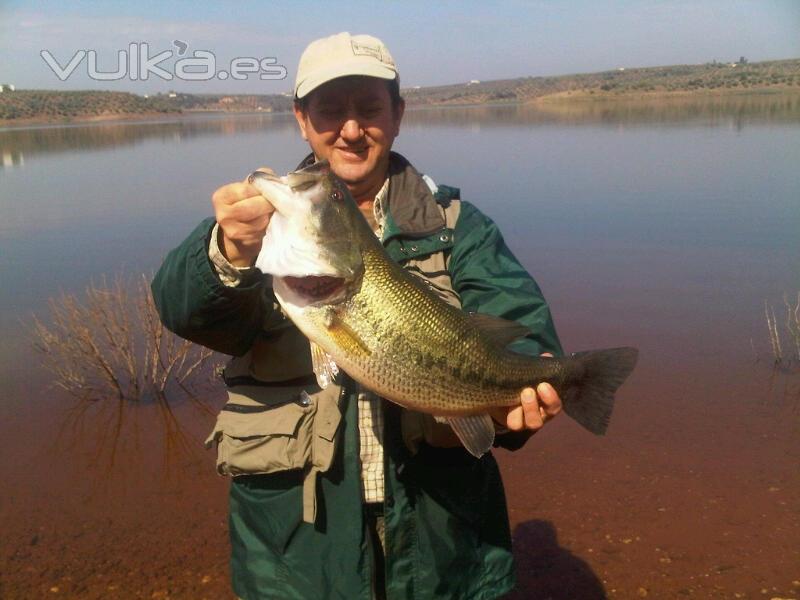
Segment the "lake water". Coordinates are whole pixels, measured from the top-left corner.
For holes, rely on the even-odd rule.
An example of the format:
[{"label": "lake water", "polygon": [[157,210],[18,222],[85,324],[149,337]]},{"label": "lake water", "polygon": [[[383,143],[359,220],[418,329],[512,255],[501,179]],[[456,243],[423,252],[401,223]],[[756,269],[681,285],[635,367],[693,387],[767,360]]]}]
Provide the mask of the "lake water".
[{"label": "lake water", "polygon": [[[564,418],[552,423],[519,453],[497,453],[506,479],[520,571],[519,598],[766,597],[800,595],[800,373],[772,371],[764,310],[765,299],[782,315],[782,295],[800,291],[800,97],[755,96],[694,101],[409,110],[395,148],[438,182],[453,185],[498,223],[512,249],[538,281],[551,305],[564,346],[569,350],[630,344],[641,348],[641,364],[620,394],[608,437],[596,441]],[[153,272],[163,256],[209,213],[212,190],[263,165],[285,173],[307,152],[289,115],[189,117],[172,121],[1,130],[0,135],[0,370],[4,391],[0,413],[0,476],[6,484],[0,508],[0,597],[228,598],[225,481],[214,476],[211,455],[187,458],[175,477],[162,478],[157,455],[144,448],[118,488],[97,492],[98,471],[85,446],[51,445],[68,403],[53,390],[31,347],[27,328],[31,312],[45,317],[48,299],[63,291],[79,291],[102,274]],[[198,448],[209,419],[196,418],[191,439]],[[145,417],[142,429],[161,430]],[[94,434],[90,423],[82,441]]]}]

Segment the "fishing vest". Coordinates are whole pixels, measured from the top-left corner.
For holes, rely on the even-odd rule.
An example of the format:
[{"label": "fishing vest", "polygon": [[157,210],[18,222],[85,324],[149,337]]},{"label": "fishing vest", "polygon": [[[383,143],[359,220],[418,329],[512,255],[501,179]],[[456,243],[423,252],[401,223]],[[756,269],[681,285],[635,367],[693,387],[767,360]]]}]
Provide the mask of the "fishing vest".
[{"label": "fishing vest", "polygon": [[[270,286],[265,286],[274,308],[265,318],[261,332],[247,353],[230,361],[223,372],[228,391],[228,401],[219,413],[213,430],[206,440],[206,448],[217,447],[217,473],[229,476],[265,474],[298,469],[303,471],[303,520],[310,523],[315,522],[317,503],[317,476],[330,468],[336,452],[342,415],[340,407],[345,394],[354,390],[342,376],[322,390],[313,375],[309,342],[285,315],[272,294]],[[411,184],[415,200],[411,212],[399,215],[406,225],[400,229],[391,206],[387,207],[384,229],[384,244],[389,255],[411,273],[419,277],[443,300],[460,309],[460,299],[453,287],[448,269],[454,229],[461,207],[458,188],[435,185],[429,178],[420,176],[400,155],[393,155],[390,167],[390,191],[395,183],[391,168],[401,177],[400,185]],[[438,423],[429,415],[403,409],[401,416],[401,430],[404,443],[415,454],[422,440],[433,446],[453,447],[461,444],[448,425]],[[417,235],[413,228],[426,229],[433,224],[437,230]],[[427,195],[420,183],[430,191]]]}]

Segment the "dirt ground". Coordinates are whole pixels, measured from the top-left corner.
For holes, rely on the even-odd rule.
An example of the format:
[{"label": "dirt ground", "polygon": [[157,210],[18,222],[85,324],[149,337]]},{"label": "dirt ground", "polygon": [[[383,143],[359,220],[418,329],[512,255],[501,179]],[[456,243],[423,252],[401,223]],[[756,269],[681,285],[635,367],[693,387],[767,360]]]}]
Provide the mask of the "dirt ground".
[{"label": "dirt ground", "polygon": [[[656,365],[645,357],[628,385],[621,391],[609,435],[595,439],[565,417],[554,421],[517,453],[497,452],[506,483],[520,585],[511,600],[578,600],[644,598],[796,598],[800,596],[800,383],[798,375],[774,374],[762,363],[686,365],[662,360]],[[200,419],[188,437],[198,450],[163,464],[156,440],[158,417],[141,408],[139,440],[128,440],[118,451],[111,469],[107,452],[92,453],[109,423],[96,417],[85,431],[67,433],[56,443],[57,425],[63,422],[63,400],[50,396],[21,405],[17,400],[28,391],[11,381],[0,409],[3,495],[0,501],[0,599],[67,598],[95,599],[160,598],[213,600],[233,598],[229,586],[226,494],[228,482],[214,474],[212,454],[199,449],[209,418]]]}]

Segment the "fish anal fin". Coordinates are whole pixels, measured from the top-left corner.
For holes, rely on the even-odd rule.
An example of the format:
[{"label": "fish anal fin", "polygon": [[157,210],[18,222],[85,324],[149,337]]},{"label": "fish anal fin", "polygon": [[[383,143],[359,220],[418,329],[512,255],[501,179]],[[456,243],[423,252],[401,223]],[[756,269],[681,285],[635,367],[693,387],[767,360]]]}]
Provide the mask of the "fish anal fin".
[{"label": "fish anal fin", "polygon": [[502,318],[482,313],[471,312],[467,314],[470,322],[473,326],[480,330],[482,334],[492,342],[497,345],[504,348],[514,341],[530,334],[531,330],[527,327],[516,322],[507,320]]},{"label": "fish anal fin", "polygon": [[479,458],[484,454],[492,447],[495,436],[495,431],[494,422],[489,414],[483,414],[481,415],[476,415],[453,417],[446,417],[445,421],[449,424],[464,446],[474,457]]},{"label": "fish anal fin", "polygon": [[314,342],[310,342],[311,355],[312,361],[312,368],[317,380],[319,386],[323,389],[327,388],[339,372],[338,367],[331,357],[318,345]]}]

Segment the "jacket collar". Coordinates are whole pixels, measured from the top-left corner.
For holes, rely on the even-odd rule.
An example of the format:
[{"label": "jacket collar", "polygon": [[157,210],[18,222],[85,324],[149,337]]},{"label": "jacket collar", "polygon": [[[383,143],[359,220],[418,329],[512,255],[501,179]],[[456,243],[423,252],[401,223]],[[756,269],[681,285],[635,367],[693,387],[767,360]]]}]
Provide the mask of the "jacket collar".
[{"label": "jacket collar", "polygon": [[[418,171],[401,155],[395,152],[390,153],[388,174],[390,181],[388,194],[383,211],[385,218],[383,238],[384,242],[395,236],[424,237],[445,228],[445,222],[438,205],[430,189]],[[310,166],[316,161],[312,152],[298,165],[297,170]]]}]

